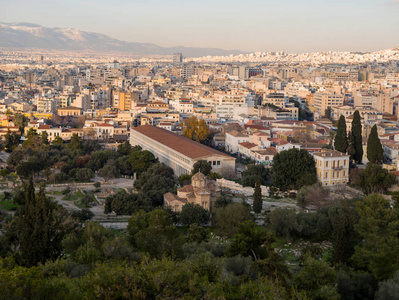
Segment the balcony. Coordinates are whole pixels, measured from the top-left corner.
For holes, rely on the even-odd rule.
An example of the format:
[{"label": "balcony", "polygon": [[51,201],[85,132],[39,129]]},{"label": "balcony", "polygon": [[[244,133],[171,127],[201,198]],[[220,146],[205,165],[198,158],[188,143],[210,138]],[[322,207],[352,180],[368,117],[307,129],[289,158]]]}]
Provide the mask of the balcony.
[{"label": "balcony", "polygon": [[343,166],[333,166],[332,169],[335,170],[341,170],[345,167]]}]

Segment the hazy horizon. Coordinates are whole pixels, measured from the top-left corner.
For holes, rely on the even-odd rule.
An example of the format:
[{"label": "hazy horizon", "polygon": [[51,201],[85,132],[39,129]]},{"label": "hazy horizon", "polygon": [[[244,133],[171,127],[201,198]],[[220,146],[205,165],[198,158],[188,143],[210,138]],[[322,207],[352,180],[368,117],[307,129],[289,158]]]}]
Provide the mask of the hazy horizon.
[{"label": "hazy horizon", "polygon": [[206,0],[199,2],[175,0],[166,1],[150,0],[145,2],[118,0],[109,3],[103,0],[69,1],[60,1],[40,0],[33,2],[22,0],[6,1],[0,0],[2,7],[0,14],[0,21],[8,23],[15,22],[33,23],[47,27],[68,27],[107,35],[120,40],[130,42],[151,43],[164,47],[182,46],[189,47],[219,48],[229,50],[238,50],[250,52],[261,51],[283,51],[293,53],[324,51],[349,51],[370,52],[399,46],[399,17],[399,1],[357,0],[346,1],[338,0],[306,0],[302,1],[284,0],[277,3],[270,1],[249,0],[244,3],[237,0],[221,0],[216,3]]}]

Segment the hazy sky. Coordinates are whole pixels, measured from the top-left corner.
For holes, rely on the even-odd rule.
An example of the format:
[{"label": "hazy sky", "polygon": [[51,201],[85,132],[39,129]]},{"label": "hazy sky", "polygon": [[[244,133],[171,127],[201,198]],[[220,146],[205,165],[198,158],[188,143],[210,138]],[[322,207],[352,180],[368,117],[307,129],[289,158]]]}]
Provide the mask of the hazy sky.
[{"label": "hazy sky", "polygon": [[268,51],[305,52],[334,50],[371,51],[395,47],[399,47],[399,0],[198,0],[194,1],[190,0],[76,0],[61,1],[53,0],[0,0],[0,22],[26,22],[35,23],[48,27],[70,27],[105,34],[125,41],[154,43],[166,47],[179,45],[193,47],[212,47],[250,51]]}]

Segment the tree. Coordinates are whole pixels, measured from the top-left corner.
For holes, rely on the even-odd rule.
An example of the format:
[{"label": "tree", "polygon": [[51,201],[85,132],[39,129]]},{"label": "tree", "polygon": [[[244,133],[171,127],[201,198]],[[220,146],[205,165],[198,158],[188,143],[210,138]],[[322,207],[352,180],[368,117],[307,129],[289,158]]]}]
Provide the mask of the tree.
[{"label": "tree", "polygon": [[176,257],[181,256],[181,247],[184,241],[183,237],[180,234],[178,229],[173,225],[173,221],[170,215],[164,209],[157,209],[148,213],[147,213],[142,210],[136,212],[129,220],[128,227],[127,229],[133,245],[142,251],[146,252],[153,257],[159,258],[165,255]]},{"label": "tree", "polygon": [[273,185],[283,190],[293,187],[300,189],[302,186],[314,184],[317,180],[315,163],[313,157],[304,149],[300,150],[295,148],[294,149],[286,150],[279,153],[273,158],[272,177]]},{"label": "tree", "polygon": [[205,242],[209,239],[210,233],[209,234],[209,229],[205,228],[194,223],[194,224],[189,225],[189,227],[187,233],[187,241],[189,242],[193,242],[198,243]]},{"label": "tree", "polygon": [[364,268],[371,272],[377,280],[384,280],[390,278],[399,267],[399,221],[398,216],[395,211],[391,207],[389,201],[385,199],[382,195],[377,194],[373,194],[365,197],[362,201],[356,202],[356,207],[360,217],[359,222],[355,226],[356,231],[360,234],[363,239],[355,248],[355,252],[353,256],[353,260],[359,267]]},{"label": "tree", "polygon": [[133,173],[137,173],[137,175],[139,175],[148,169],[151,165],[155,163],[156,160],[154,156],[150,151],[146,150],[142,151],[135,151],[130,154],[130,159],[129,159],[132,166],[132,169]]},{"label": "tree", "polygon": [[262,211],[262,198],[260,182],[260,177],[258,177],[257,181],[256,181],[253,198],[253,211],[258,214]]},{"label": "tree", "polygon": [[82,169],[78,169],[75,174],[75,178],[77,181],[84,182],[90,182],[91,178],[95,177],[94,176],[94,173],[91,169],[87,168],[80,168]]},{"label": "tree", "polygon": [[83,209],[75,211],[73,211],[71,216],[76,219],[80,222],[84,222],[93,218],[94,217],[94,213],[88,209],[87,208],[83,208]]},{"label": "tree", "polygon": [[262,247],[263,243],[269,238],[265,230],[257,230],[256,223],[251,220],[247,220],[239,224],[237,232],[234,236],[233,240],[229,247],[227,251],[227,255],[231,257],[239,255],[246,257],[251,256],[255,260],[267,258],[267,254],[264,247]]},{"label": "tree", "polygon": [[370,134],[367,141],[367,157],[370,163],[379,164],[382,162],[383,150],[380,140],[378,136],[377,127],[378,126],[374,125],[371,130]]},{"label": "tree", "polygon": [[297,284],[298,288],[305,290],[310,297],[310,299],[340,299],[340,296],[337,291],[335,284],[337,277],[335,270],[329,266],[325,261],[315,259],[309,256],[305,261],[303,267],[300,272],[296,276],[295,281]]},{"label": "tree", "polygon": [[200,119],[198,123],[198,128],[195,141],[196,140],[198,142],[203,142],[207,139],[210,134],[210,133],[209,129],[207,125],[203,119]]},{"label": "tree", "polygon": [[364,170],[364,176],[362,179],[361,185],[364,191],[368,193],[380,192],[384,191],[390,187],[395,183],[396,179],[395,175],[389,172],[378,164],[368,163],[366,168]]},{"label": "tree", "polygon": [[98,171],[98,174],[102,177],[103,177],[105,182],[109,182],[107,181],[109,180],[116,177],[118,174],[118,169],[113,165],[106,165]]},{"label": "tree", "polygon": [[191,203],[186,203],[182,208],[182,210],[180,214],[180,223],[184,225],[184,226],[188,226],[194,224],[204,225],[208,223],[210,218],[209,212],[204,208],[201,206],[197,204]]},{"label": "tree", "polygon": [[353,132],[349,132],[348,137],[348,145],[347,154],[350,155],[350,159],[351,161],[355,159],[356,151],[355,146],[355,142],[354,137],[352,133]]},{"label": "tree", "polygon": [[241,181],[243,186],[246,186],[255,187],[256,182],[259,176],[261,181],[261,185],[266,185],[268,180],[270,177],[270,173],[269,169],[267,169],[262,165],[258,165],[252,164],[247,166],[246,170],[243,171]]},{"label": "tree", "polygon": [[[125,141],[127,142],[121,143],[122,144],[118,145],[117,152],[122,155],[128,155],[133,151],[133,147],[130,145],[129,141]],[[139,150],[141,150],[141,146],[140,149],[136,149]]]},{"label": "tree", "polygon": [[104,209],[104,213],[108,214],[109,213],[114,212],[118,215],[131,215],[140,210],[150,211],[151,207],[148,197],[142,193],[136,194],[132,194],[128,193],[124,190],[120,190],[115,194],[107,197],[105,203]]},{"label": "tree", "polygon": [[399,271],[396,271],[393,277],[382,282],[380,282],[378,291],[377,291],[375,300],[376,299],[381,300],[388,300],[397,299],[399,294]]},{"label": "tree", "polygon": [[332,118],[331,119],[332,110],[330,106],[326,108],[325,111],[325,116],[329,119],[331,120]]},{"label": "tree", "polygon": [[[35,191],[32,178],[31,178],[25,190],[25,209],[23,214],[17,217],[14,221],[16,232],[16,236],[19,250],[17,254],[18,262],[26,266],[34,266],[40,263],[44,263],[49,259],[54,259],[58,257],[62,250],[61,241],[66,233],[74,225],[68,221],[64,210],[58,207],[45,196],[45,186],[41,185],[38,195],[35,195]],[[14,234],[14,232],[8,232],[5,234]]]},{"label": "tree", "polygon": [[328,196],[329,196],[329,190],[324,188],[320,184],[316,183],[316,184],[309,186],[305,186],[300,189],[297,194],[297,204],[303,207],[306,207],[310,205],[314,205],[317,209],[319,209],[326,204]]},{"label": "tree", "polygon": [[81,139],[78,135],[74,133],[71,138],[69,144],[67,146],[68,149],[73,150],[81,150],[82,148],[82,143]]},{"label": "tree", "polygon": [[13,123],[14,121],[15,126],[19,127],[19,129],[22,135],[24,133],[24,129],[27,125],[28,121],[27,117],[22,114],[18,113],[17,112],[14,116]]},{"label": "tree", "polygon": [[5,115],[7,116],[8,120],[12,114],[11,110],[9,109],[7,109],[5,113]]},{"label": "tree", "polygon": [[63,143],[63,139],[61,137],[57,136],[53,139],[52,144],[57,146],[59,145],[62,145]]},{"label": "tree", "polygon": [[348,201],[342,201],[340,206],[337,208],[332,207],[329,211],[329,216],[331,216],[331,221],[333,230],[332,237],[332,241],[333,249],[332,253],[335,264],[348,264],[354,252],[355,245],[360,242],[360,238],[359,234],[355,231],[355,224],[358,224],[359,216],[354,206],[350,205]]},{"label": "tree", "polygon": [[239,203],[232,203],[225,207],[215,208],[214,213],[212,220],[212,225],[214,226],[217,233],[228,237],[232,237],[237,231],[240,223],[252,219],[249,206]]},{"label": "tree", "polygon": [[334,146],[335,150],[339,151],[343,153],[346,153],[348,147],[348,143],[347,134],[345,117],[342,114],[339,119],[337,132],[335,138],[334,142]]},{"label": "tree", "polygon": [[27,133],[24,141],[22,144],[25,148],[29,148],[36,149],[40,147],[43,143],[43,141],[41,137],[39,136],[34,128],[30,128]]},{"label": "tree", "polygon": [[226,207],[228,205],[233,203],[233,201],[231,197],[225,194],[221,194],[216,200],[214,206],[215,208],[222,207]]},{"label": "tree", "polygon": [[14,132],[12,134],[9,129],[7,133],[4,137],[5,139],[5,144],[6,152],[11,152],[19,145],[20,141],[20,135]]},{"label": "tree", "polygon": [[47,145],[49,144],[48,135],[47,131],[43,131],[41,135],[42,141],[43,144]]},{"label": "tree", "polygon": [[206,140],[210,134],[209,129],[205,122],[202,119],[198,121],[197,117],[193,116],[190,116],[189,118],[183,121],[183,136],[196,141],[198,142],[202,142]]},{"label": "tree", "polygon": [[34,160],[30,160],[30,161],[20,163],[16,168],[16,171],[19,176],[26,179],[41,171],[45,166],[41,165],[39,161]]},{"label": "tree", "polygon": [[196,173],[200,172],[206,176],[209,175],[212,169],[212,166],[205,160],[198,160],[193,166],[192,175],[196,174]]},{"label": "tree", "polygon": [[360,111],[356,110],[353,115],[352,126],[352,131],[351,129],[354,145],[353,143],[354,149],[354,154],[353,158],[357,163],[361,163],[362,162],[363,152],[362,131],[362,126],[359,112]]},{"label": "tree", "polygon": [[176,193],[175,187],[176,183],[173,170],[169,167],[162,163],[158,163],[154,164],[139,176],[137,180],[135,181],[134,186],[137,190],[145,194],[151,201],[151,205],[154,207],[163,205],[163,195],[169,192]]}]

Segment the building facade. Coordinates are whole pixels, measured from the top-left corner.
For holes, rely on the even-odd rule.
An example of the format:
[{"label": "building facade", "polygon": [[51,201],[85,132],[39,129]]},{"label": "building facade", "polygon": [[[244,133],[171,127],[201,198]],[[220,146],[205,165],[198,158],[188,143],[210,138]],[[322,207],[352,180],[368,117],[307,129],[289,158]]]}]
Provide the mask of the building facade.
[{"label": "building facade", "polygon": [[151,152],[162,162],[173,169],[176,176],[184,174],[189,174],[192,170],[195,163],[200,160],[206,160],[212,167],[212,172],[216,172],[224,176],[230,176],[235,173],[235,158],[206,146],[176,134],[164,129],[148,125],[141,126],[132,128],[130,134],[130,142],[132,146],[139,145],[143,150],[147,150]]},{"label": "building facade", "polygon": [[318,181],[324,186],[329,186],[341,184],[346,184],[349,180],[349,155],[340,152],[335,150],[330,150],[326,149],[319,152],[313,154],[315,159],[317,174]]}]

